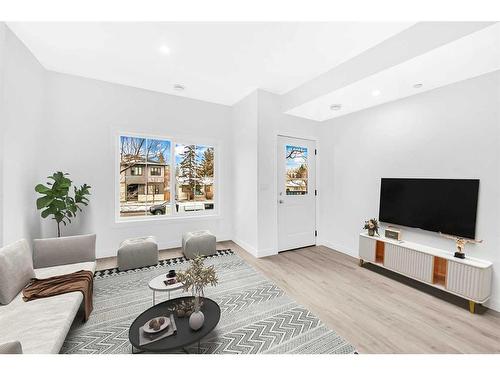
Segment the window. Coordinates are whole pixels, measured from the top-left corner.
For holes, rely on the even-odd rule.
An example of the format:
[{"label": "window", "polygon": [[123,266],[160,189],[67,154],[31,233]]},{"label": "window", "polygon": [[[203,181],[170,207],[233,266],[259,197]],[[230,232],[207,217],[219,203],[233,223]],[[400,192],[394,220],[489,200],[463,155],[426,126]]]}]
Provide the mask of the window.
[{"label": "window", "polygon": [[119,213],[119,218],[138,217],[145,217],[153,215],[174,216],[180,216],[184,214],[197,214],[213,210],[215,206],[214,197],[214,185],[215,181],[214,168],[214,147],[203,145],[174,143],[170,140],[156,138],[128,136],[122,135],[119,139],[120,166],[119,173],[120,194]]},{"label": "window", "polygon": [[148,194],[160,194],[161,192],[161,186],[158,184],[149,184],[148,187]]},{"label": "window", "polygon": [[308,152],[307,148],[290,145],[286,145],[286,165],[285,187],[286,195],[304,195],[308,193],[308,160],[307,162]]},{"label": "window", "polygon": [[214,148],[209,146],[188,144],[176,144],[175,149],[175,161],[176,165],[175,170],[176,191],[175,202],[176,212],[187,212],[213,210],[214,206]]},{"label": "window", "polygon": [[142,167],[140,166],[135,166],[130,169],[130,175],[133,176],[142,176],[143,172],[142,171]]},{"label": "window", "polygon": [[150,175],[153,176],[161,176],[161,167],[150,167]]}]

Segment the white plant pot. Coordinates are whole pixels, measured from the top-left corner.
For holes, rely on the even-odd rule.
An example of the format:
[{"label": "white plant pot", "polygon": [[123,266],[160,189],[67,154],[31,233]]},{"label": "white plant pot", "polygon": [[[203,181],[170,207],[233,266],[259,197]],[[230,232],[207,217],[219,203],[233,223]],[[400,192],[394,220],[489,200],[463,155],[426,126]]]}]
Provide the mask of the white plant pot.
[{"label": "white plant pot", "polygon": [[189,326],[194,330],[198,330],[203,326],[204,320],[204,314],[200,311],[196,312],[194,312],[190,315],[189,320]]}]

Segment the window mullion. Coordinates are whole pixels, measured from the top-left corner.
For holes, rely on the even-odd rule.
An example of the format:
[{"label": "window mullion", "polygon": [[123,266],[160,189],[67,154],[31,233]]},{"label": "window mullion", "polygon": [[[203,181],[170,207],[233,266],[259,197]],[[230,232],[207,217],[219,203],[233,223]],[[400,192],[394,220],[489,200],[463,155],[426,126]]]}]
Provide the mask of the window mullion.
[{"label": "window mullion", "polygon": [[145,154],[145,166],[144,168],[143,175],[145,179],[145,200],[144,215],[148,217],[148,212],[147,205],[148,207],[149,190],[149,186],[148,165],[148,154],[149,140],[147,137],[145,140],[146,145]]},{"label": "window mullion", "polygon": [[170,179],[170,207],[172,216],[177,216],[177,213],[175,209],[175,198],[177,190],[177,182],[175,176],[175,172],[177,165],[176,166],[175,153],[175,146],[176,144],[174,140],[171,140],[171,151],[170,159],[171,157]]}]

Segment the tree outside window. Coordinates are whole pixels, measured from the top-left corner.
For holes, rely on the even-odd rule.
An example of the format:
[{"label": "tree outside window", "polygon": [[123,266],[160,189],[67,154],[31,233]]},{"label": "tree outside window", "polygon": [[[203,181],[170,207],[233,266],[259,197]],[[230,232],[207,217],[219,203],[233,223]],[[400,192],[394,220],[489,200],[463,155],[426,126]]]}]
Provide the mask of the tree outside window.
[{"label": "tree outside window", "polygon": [[176,208],[178,212],[209,210],[214,208],[214,148],[209,146],[199,145],[176,144],[175,150],[176,170],[176,180],[177,184],[176,195]]}]

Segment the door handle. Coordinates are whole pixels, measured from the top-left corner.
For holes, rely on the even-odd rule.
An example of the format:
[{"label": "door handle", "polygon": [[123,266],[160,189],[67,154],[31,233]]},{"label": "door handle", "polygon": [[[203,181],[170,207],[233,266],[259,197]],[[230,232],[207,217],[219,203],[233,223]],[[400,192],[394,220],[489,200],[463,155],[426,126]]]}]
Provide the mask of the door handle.
[{"label": "door handle", "polygon": [[285,201],[280,199],[278,202],[281,204],[285,203],[283,202]]}]

